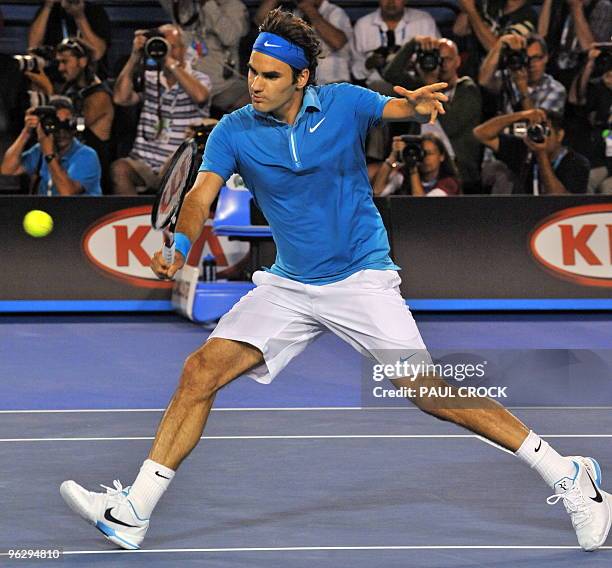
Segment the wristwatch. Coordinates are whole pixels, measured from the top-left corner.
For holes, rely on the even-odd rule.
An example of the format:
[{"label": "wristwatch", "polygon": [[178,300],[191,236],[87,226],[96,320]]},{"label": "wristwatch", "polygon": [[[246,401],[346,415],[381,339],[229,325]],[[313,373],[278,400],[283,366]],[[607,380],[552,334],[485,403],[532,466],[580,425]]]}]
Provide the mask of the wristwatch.
[{"label": "wristwatch", "polygon": [[57,154],[55,153],[51,153],[46,155],[45,154],[44,158],[47,164],[48,164],[52,161],[57,157]]},{"label": "wristwatch", "polygon": [[399,165],[399,163],[394,161],[392,162],[391,160],[387,159],[386,158],[385,162],[387,165],[393,169],[397,168]]}]

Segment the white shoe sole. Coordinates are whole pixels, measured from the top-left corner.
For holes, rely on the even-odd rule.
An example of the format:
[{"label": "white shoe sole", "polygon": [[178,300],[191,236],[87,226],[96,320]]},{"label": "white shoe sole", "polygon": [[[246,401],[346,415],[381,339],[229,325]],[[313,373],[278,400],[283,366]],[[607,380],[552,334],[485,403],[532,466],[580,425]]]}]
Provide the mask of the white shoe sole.
[{"label": "white shoe sole", "polygon": [[90,514],[85,505],[81,503],[81,496],[82,488],[75,482],[71,480],[62,483],[60,487],[60,494],[70,509],[78,515],[89,524],[95,526],[104,536],[108,540],[124,549],[133,550],[139,549],[140,546],[127,540],[121,532],[116,531],[105,523],[91,519]]}]

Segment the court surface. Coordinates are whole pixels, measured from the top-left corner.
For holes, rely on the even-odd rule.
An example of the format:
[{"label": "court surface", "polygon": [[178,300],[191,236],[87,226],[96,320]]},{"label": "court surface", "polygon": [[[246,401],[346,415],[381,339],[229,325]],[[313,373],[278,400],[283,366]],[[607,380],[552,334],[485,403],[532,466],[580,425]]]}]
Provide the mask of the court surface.
[{"label": "court surface", "polygon": [[[42,316],[4,316],[0,321],[0,374],[3,386],[0,408],[0,566],[65,564],[72,566],[343,567],[608,567],[612,565],[612,536],[604,550],[591,554],[580,551],[562,504],[550,508],[544,500],[551,493],[538,476],[513,457],[454,426],[434,419],[411,407],[363,407],[360,387],[362,362],[358,354],[330,334],[322,337],[297,359],[268,387],[242,377],[220,393],[202,441],[185,463],[157,508],[142,551],[121,551],[69,511],[59,495],[59,484],[70,477],[92,490],[117,478],[129,485],[148,451],[156,426],[175,386],[184,358],[206,338],[208,331],[175,316]],[[516,414],[564,454],[593,455],[602,464],[604,489],[612,486],[612,393],[612,382],[584,376],[570,384],[532,379],[522,370],[517,373],[518,390],[509,402]],[[416,315],[417,321],[429,349],[557,349],[612,350],[612,316],[581,314],[549,315]],[[60,561],[9,560],[8,549],[62,549]]]}]

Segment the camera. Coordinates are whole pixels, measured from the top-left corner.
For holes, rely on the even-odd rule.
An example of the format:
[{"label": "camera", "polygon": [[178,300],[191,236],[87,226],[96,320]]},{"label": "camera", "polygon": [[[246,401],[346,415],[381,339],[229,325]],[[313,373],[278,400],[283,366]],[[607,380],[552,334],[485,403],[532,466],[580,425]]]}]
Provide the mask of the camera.
[{"label": "camera", "polygon": [[144,48],[144,53],[147,60],[147,65],[160,66],[170,50],[170,46],[165,37],[158,29],[151,29],[144,32],[144,34],[147,39]]},{"label": "camera", "polygon": [[400,138],[406,145],[402,153],[402,160],[407,168],[409,169],[413,168],[424,160],[425,154],[422,147],[422,137],[418,135],[402,135]]},{"label": "camera", "polygon": [[55,132],[59,127],[59,121],[57,117],[55,107],[48,105],[42,105],[34,109],[32,113],[39,117],[41,126],[45,134],[49,135]]},{"label": "camera", "polygon": [[438,49],[430,50],[424,50],[421,48],[416,49],[416,61],[421,70],[426,71],[433,71],[442,65],[442,59],[440,53]]},{"label": "camera", "polygon": [[60,129],[71,131],[75,131],[76,124],[74,119],[69,119],[62,121],[59,120],[57,116],[57,110],[54,106],[48,105],[42,105],[35,108],[32,112],[35,115],[39,117],[41,126],[46,135],[50,135],[56,132]]},{"label": "camera", "polygon": [[55,51],[53,47],[47,46],[41,46],[41,47],[30,49],[27,54],[22,54],[14,55],[13,58],[17,63],[20,72],[30,72],[37,73],[55,65]]},{"label": "camera", "polygon": [[531,125],[524,121],[519,121],[511,124],[510,131],[511,135],[520,138],[524,138],[526,137],[536,143],[543,143],[550,134],[552,129],[545,123],[538,123]]},{"label": "camera", "polygon": [[543,143],[550,134],[550,128],[547,124],[543,123],[536,123],[538,124],[530,125],[527,129],[527,137],[531,140],[536,143]]},{"label": "camera", "polygon": [[37,73],[44,69],[45,65],[45,61],[41,58],[37,56],[29,55],[14,55],[13,59],[17,62],[20,72],[32,72]]},{"label": "camera", "polygon": [[529,63],[529,60],[526,49],[514,50],[506,46],[504,46],[500,55],[498,67],[501,70],[507,69],[511,71],[516,71],[528,67]]}]

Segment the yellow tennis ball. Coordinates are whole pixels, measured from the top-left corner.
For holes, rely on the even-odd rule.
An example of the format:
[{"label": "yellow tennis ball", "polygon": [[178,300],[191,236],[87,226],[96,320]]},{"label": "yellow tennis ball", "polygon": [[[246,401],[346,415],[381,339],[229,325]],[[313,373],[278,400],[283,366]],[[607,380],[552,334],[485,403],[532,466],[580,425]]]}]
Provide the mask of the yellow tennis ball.
[{"label": "yellow tennis ball", "polygon": [[26,233],[31,236],[37,238],[46,236],[53,230],[53,219],[49,214],[41,210],[32,210],[26,214],[23,220],[23,227]]}]

